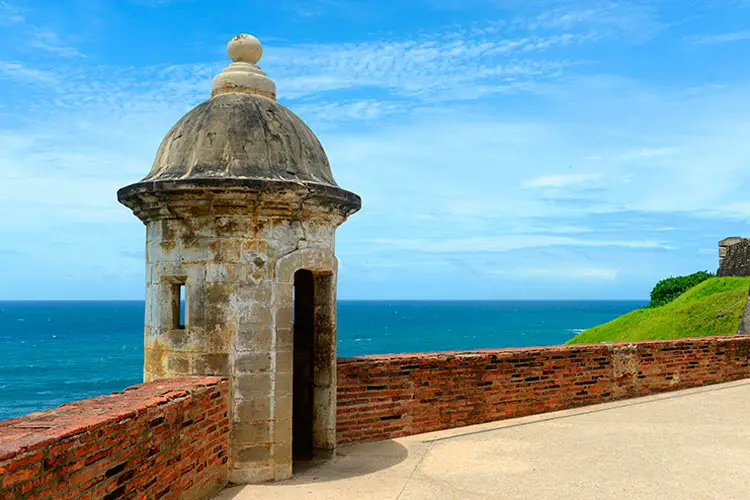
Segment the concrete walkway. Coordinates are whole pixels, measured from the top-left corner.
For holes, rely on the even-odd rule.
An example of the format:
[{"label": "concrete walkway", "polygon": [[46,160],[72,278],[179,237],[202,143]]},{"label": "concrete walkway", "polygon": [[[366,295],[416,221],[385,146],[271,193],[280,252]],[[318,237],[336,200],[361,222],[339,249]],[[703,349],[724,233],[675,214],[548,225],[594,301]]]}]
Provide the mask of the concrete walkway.
[{"label": "concrete walkway", "polygon": [[462,500],[485,499],[647,499],[651,500],[750,499],[750,380],[742,381],[534,416],[342,448],[334,459],[297,475],[290,481],[226,489],[218,498],[222,500],[311,499],[458,499]]}]

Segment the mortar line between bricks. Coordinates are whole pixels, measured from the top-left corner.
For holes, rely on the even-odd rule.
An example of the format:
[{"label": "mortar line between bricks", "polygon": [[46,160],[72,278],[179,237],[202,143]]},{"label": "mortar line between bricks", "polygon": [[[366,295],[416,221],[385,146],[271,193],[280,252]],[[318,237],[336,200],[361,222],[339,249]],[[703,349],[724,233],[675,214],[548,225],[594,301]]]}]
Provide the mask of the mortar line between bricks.
[{"label": "mortar line between bricks", "polygon": [[[580,416],[606,412],[611,410],[647,404],[665,400],[675,399],[696,394],[722,391],[744,386],[750,385],[750,380],[745,380],[745,383],[735,383],[739,381],[725,382],[732,385],[724,387],[712,387],[705,389],[687,388],[680,391],[680,393],[668,395],[660,394],[655,394],[639,397],[636,401],[632,401],[620,404],[614,402],[602,403],[604,404],[613,405],[606,408],[597,408],[589,410],[579,411],[570,414],[537,419],[532,421],[506,425],[502,426],[443,437],[423,441],[423,442],[432,444],[452,439],[482,434],[547,422],[566,419]],[[560,411],[569,411],[575,409],[559,410]],[[485,423],[476,425],[481,425],[491,423],[486,421]],[[525,417],[515,417],[518,418],[527,418]],[[452,429],[443,429],[447,431]]]}]

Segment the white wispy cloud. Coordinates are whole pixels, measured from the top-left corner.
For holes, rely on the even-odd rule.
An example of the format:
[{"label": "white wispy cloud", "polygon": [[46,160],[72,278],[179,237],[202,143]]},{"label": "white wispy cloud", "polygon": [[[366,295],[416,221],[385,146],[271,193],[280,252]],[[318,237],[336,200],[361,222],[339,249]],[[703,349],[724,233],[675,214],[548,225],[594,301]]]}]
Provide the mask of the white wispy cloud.
[{"label": "white wispy cloud", "polygon": [[492,274],[503,276],[515,276],[529,278],[549,278],[567,280],[599,280],[612,281],[616,279],[620,273],[620,269],[614,268],[588,267],[565,262],[559,262],[553,267],[501,269],[489,271]]},{"label": "white wispy cloud", "polygon": [[396,103],[385,102],[372,99],[362,99],[360,100],[347,100],[307,103],[303,103],[294,106],[294,112],[303,116],[309,116],[317,122],[321,123],[328,122],[339,122],[349,120],[372,120],[401,111],[403,107]]},{"label": "white wispy cloud", "polygon": [[281,83],[279,93],[286,98],[297,98],[317,93],[336,90],[376,88],[386,89],[397,95],[426,99],[444,96],[481,97],[481,93],[472,94],[474,85],[511,85],[520,90],[519,82],[543,80],[556,77],[572,63],[566,60],[531,57],[533,52],[543,51],[552,45],[566,42],[560,39],[528,38],[516,40],[497,40],[493,38],[471,38],[443,41],[438,33],[433,38],[425,41],[387,41],[334,45],[310,45],[269,49],[261,65]]},{"label": "white wispy cloud", "polygon": [[42,84],[47,85],[51,85],[57,82],[58,78],[54,72],[37,68],[18,62],[4,61],[0,60],[0,77],[22,83],[34,85]]},{"label": "white wispy cloud", "polygon": [[488,31],[523,32],[539,33],[560,31],[576,33],[591,40],[617,39],[638,42],[642,42],[652,37],[667,27],[664,22],[659,19],[657,10],[652,2],[597,0],[591,0],[587,2],[567,1],[543,2],[527,3],[527,14],[492,22],[484,28]]},{"label": "white wispy cloud", "polygon": [[371,243],[406,250],[434,253],[503,252],[527,248],[559,246],[590,247],[613,247],[643,249],[668,249],[672,248],[671,244],[662,241],[644,240],[600,240],[551,235],[531,235],[508,235],[493,237],[479,237],[444,239],[436,240],[420,238],[401,238],[397,239],[375,238],[363,241],[366,243]]},{"label": "white wispy cloud", "polygon": [[543,176],[528,181],[524,183],[524,187],[535,188],[562,188],[572,186],[579,186],[583,184],[589,184],[596,183],[602,179],[601,174],[565,174],[561,175]]},{"label": "white wispy cloud", "polygon": [[47,29],[37,29],[28,33],[27,43],[29,47],[49,52],[58,56],[67,58],[76,57],[86,57],[84,54],[69,44],[64,42],[57,33]]},{"label": "white wispy cloud", "polygon": [[657,148],[640,148],[628,151],[620,155],[619,159],[625,161],[647,158],[667,156],[673,156],[679,154],[679,149],[672,147],[661,147]]},{"label": "white wispy cloud", "polygon": [[22,23],[26,20],[19,9],[8,2],[0,1],[0,26],[7,26]]},{"label": "white wispy cloud", "polygon": [[[306,45],[291,47],[269,47],[261,65],[277,83],[279,98],[285,101],[302,100],[300,111],[320,112],[328,120],[372,119],[427,102],[445,102],[452,99],[475,100],[494,94],[533,92],[537,83],[552,81],[560,77],[572,62],[560,59],[535,58],[528,53],[544,49],[538,40],[525,40],[518,43],[473,39],[444,41],[441,33],[436,33],[431,41],[385,41],[356,44]],[[44,69],[16,62],[5,62],[0,69],[6,76],[17,80],[55,82],[57,98],[54,104],[92,107],[97,103],[110,102],[114,96],[122,96],[123,102],[134,101],[136,106],[158,100],[159,104],[192,102],[205,97],[212,77],[221,69],[221,63],[128,68],[93,66],[84,68],[62,64]],[[32,44],[65,57],[85,57],[78,50],[64,43],[52,32],[39,32]],[[377,100],[372,98],[343,100],[332,93],[351,90],[366,91],[376,89],[389,92]]]},{"label": "white wispy cloud", "polygon": [[610,280],[609,281],[615,280],[620,272],[619,269],[603,268],[571,267],[567,267],[564,263],[560,263],[560,267],[548,268],[542,268],[532,269],[528,271],[527,275],[534,277],[549,277],[572,280],[583,279]]},{"label": "white wispy cloud", "polygon": [[619,1],[591,1],[587,7],[581,8],[579,3],[570,4],[547,10],[524,23],[530,29],[564,29],[568,30],[578,28],[590,33],[600,36],[611,36],[636,35],[640,38],[651,35],[660,28],[660,23],[656,20],[654,9],[646,3]]},{"label": "white wispy cloud", "polygon": [[712,207],[701,211],[701,214],[710,217],[727,217],[735,219],[741,219],[750,222],[750,202],[736,199],[732,201],[722,203],[718,203]]},{"label": "white wispy cloud", "polygon": [[695,39],[695,43],[700,44],[720,44],[744,41],[750,40],[750,31],[737,31],[739,32],[734,32],[701,36]]},{"label": "white wispy cloud", "polygon": [[165,7],[170,6],[176,4],[192,2],[195,0],[131,0],[132,2],[142,6],[151,7]]}]

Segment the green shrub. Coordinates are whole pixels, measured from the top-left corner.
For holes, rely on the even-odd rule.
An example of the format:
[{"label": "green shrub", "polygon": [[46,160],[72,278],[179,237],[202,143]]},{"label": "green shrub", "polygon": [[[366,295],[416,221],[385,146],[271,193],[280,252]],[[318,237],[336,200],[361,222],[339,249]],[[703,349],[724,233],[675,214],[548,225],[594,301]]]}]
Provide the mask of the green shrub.
[{"label": "green shrub", "polygon": [[672,301],[684,292],[709,278],[714,277],[715,274],[705,271],[700,271],[686,276],[670,277],[662,280],[657,283],[652,290],[650,295],[651,301],[648,307],[659,307]]}]

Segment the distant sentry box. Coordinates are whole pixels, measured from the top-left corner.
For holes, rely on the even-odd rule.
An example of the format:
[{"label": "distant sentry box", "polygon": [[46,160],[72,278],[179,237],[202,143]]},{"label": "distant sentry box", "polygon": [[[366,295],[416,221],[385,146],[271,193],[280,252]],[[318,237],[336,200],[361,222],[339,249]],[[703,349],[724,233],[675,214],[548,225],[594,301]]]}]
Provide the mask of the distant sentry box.
[{"label": "distant sentry box", "polygon": [[750,276],[750,239],[736,236],[732,236],[723,239],[719,241],[719,267],[717,273],[718,276]]}]

